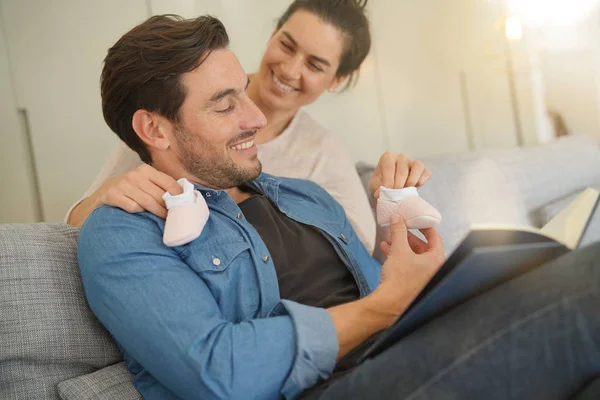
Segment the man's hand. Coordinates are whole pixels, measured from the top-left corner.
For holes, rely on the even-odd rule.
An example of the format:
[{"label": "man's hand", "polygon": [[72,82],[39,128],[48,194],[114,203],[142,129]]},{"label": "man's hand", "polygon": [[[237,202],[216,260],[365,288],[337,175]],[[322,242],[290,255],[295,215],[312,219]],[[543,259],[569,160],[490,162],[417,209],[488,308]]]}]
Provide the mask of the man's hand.
[{"label": "man's hand", "polygon": [[398,215],[394,215],[391,220],[390,230],[391,234],[387,241],[381,243],[381,248],[387,259],[382,268],[380,286],[375,290],[383,294],[389,303],[391,311],[397,319],[408,306],[438,270],[445,260],[442,240],[439,234],[432,228],[421,230],[427,241],[422,240],[407,230],[404,220]]},{"label": "man's hand", "polygon": [[130,213],[134,213],[147,211],[161,218],[166,218],[167,214],[166,206],[162,197],[167,191],[173,195],[181,194],[183,190],[176,180],[165,174],[146,164],[144,164],[124,174],[109,180],[92,196],[96,199],[95,206],[108,205],[120,208]]},{"label": "man's hand", "polygon": [[425,167],[421,161],[412,161],[406,154],[396,154],[392,152],[387,152],[382,155],[376,168],[369,182],[370,202],[379,199],[379,190],[381,186],[392,189],[400,189],[406,187],[419,187],[425,184],[431,176],[431,171]]}]

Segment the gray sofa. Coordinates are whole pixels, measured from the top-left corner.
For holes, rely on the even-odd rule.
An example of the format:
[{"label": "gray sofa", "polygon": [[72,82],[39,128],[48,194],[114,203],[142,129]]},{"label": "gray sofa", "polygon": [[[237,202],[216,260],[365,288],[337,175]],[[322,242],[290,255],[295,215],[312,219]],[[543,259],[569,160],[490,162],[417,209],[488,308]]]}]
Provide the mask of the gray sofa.
[{"label": "gray sofa", "polygon": [[[0,224],[0,399],[141,399],[131,382],[131,378],[110,336],[92,315],[84,300],[76,257],[77,230],[64,224]],[[484,222],[516,223],[539,226],[552,215],[577,191],[587,186],[600,187],[600,151],[596,141],[585,137],[572,137],[544,146],[527,149],[486,152],[447,156],[424,160],[434,174],[431,182],[419,192],[440,210],[444,219],[439,228],[448,252],[457,245],[471,223]],[[600,215],[596,215],[587,241],[600,241]],[[363,165],[358,168],[362,178],[367,180],[373,168]]]}]

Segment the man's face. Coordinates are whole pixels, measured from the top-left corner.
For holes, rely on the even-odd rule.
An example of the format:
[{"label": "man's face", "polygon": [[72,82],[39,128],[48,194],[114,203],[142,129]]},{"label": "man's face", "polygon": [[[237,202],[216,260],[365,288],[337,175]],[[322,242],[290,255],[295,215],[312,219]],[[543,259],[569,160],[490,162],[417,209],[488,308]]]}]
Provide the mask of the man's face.
[{"label": "man's face", "polygon": [[182,167],[204,185],[216,189],[227,189],[235,187],[255,178],[260,174],[262,168],[257,156],[257,149],[254,143],[255,131],[265,126],[266,120],[262,113],[246,94],[248,79],[237,58],[230,49],[220,49],[212,52],[197,69],[182,76],[182,82],[187,94],[180,110],[180,123],[174,126],[174,149]]}]

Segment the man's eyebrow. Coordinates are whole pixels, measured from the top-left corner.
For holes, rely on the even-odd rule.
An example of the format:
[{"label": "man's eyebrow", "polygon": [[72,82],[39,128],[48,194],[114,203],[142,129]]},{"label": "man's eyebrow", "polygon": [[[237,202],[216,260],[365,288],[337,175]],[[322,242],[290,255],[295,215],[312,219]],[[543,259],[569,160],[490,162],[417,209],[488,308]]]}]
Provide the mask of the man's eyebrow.
[{"label": "man's eyebrow", "polygon": [[[235,89],[231,88],[216,92],[209,100],[209,102],[213,103],[217,103],[225,97],[231,95],[239,93],[239,91]],[[247,89],[250,83],[250,79],[248,78],[247,77],[247,82],[245,87],[245,91]]]},{"label": "man's eyebrow", "polygon": [[[329,67],[331,67],[331,65],[329,61],[321,57],[316,56],[314,55],[310,55],[310,58]],[[284,31],[283,34],[293,45],[295,47],[297,47],[297,43],[292,36],[288,32]]]},{"label": "man's eyebrow", "polygon": [[211,103],[216,103],[223,99],[224,97],[237,93],[236,89],[230,88],[218,92],[213,95],[209,100]]}]

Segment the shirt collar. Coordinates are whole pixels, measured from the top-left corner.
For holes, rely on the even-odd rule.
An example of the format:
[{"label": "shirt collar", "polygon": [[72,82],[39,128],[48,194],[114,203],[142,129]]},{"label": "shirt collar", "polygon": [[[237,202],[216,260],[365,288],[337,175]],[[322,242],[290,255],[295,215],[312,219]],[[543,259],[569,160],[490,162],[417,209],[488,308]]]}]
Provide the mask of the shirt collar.
[{"label": "shirt collar", "polygon": [[[281,179],[272,175],[265,173],[261,173],[257,178],[247,183],[250,186],[255,190],[269,197],[276,196],[276,193],[281,183]],[[225,192],[225,190],[218,190],[210,188],[201,185],[195,184],[194,185],[195,190],[198,190],[204,194],[208,193],[212,196],[220,196],[221,193]]]}]

